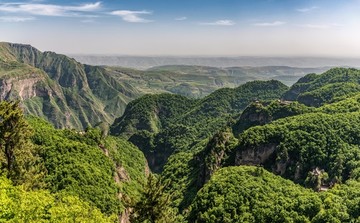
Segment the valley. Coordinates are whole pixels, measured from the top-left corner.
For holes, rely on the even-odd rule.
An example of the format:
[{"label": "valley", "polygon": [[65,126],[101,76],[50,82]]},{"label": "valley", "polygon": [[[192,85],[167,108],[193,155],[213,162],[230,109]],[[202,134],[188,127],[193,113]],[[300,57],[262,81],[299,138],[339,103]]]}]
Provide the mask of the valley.
[{"label": "valley", "polygon": [[1,43],[0,48],[0,221],[9,222],[241,222],[358,222],[360,218],[359,206],[360,162],[360,70],[353,68],[300,68],[283,66],[237,67],[220,68],[195,65],[168,65],[139,70],[121,67],[84,65],[69,57],[51,52],[42,52],[29,45]]}]

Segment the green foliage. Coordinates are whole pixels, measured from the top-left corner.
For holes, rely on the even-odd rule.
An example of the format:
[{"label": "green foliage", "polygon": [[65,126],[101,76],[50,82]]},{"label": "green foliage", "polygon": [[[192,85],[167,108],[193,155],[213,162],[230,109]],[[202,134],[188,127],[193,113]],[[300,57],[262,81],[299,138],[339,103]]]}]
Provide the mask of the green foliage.
[{"label": "green foliage", "polygon": [[145,181],[145,174],[150,170],[147,170],[147,165],[146,160],[143,153],[136,147],[130,143],[123,139],[115,137],[106,137],[104,148],[108,151],[109,155],[114,163],[116,168],[115,176],[124,175],[126,179],[120,179],[120,192],[126,199],[124,202],[127,203],[136,201],[140,199],[140,193],[143,185]]},{"label": "green foliage", "polygon": [[97,222],[103,223],[110,222],[115,222],[116,216],[107,217],[101,213],[99,209],[93,207],[88,203],[80,199],[76,196],[61,193],[55,194],[50,194],[48,190],[25,191],[22,186],[13,186],[7,178],[0,176],[0,222],[37,222],[59,222]]},{"label": "green foliage", "polygon": [[257,99],[264,100],[278,99],[288,88],[280,82],[271,80],[273,81],[254,81],[240,86],[234,89],[225,88],[219,90],[200,100],[192,100],[179,96],[166,94],[158,95],[147,95],[136,100],[130,103],[127,108],[124,115],[116,120],[111,128],[111,133],[128,137],[130,141],[139,147],[144,153],[148,160],[155,160],[148,163],[150,167],[155,172],[160,172],[167,159],[172,153],[191,149],[195,145],[199,142],[211,136],[219,129],[223,127],[233,120],[250,102]]},{"label": "green foliage", "polygon": [[329,175],[330,180],[337,182],[350,177],[357,178],[357,174],[358,166],[356,161],[360,152],[359,147],[360,143],[356,136],[360,133],[358,126],[352,123],[358,123],[360,119],[360,113],[356,112],[354,113],[337,114],[331,115],[320,113],[313,113],[296,116],[279,120],[267,125],[254,127],[249,129],[240,135],[239,148],[238,152],[245,151],[250,149],[256,151],[266,145],[271,143],[276,145],[276,149],[274,155],[263,164],[268,168],[275,167],[276,164],[285,163],[286,169],[284,175],[293,179],[303,181],[306,177],[308,172],[317,167],[326,171]]},{"label": "green foliage", "polygon": [[110,130],[113,135],[120,135],[129,137],[135,133],[140,130],[145,130],[151,133],[157,133],[161,129],[166,127],[173,122],[175,117],[179,116],[192,106],[195,101],[182,96],[169,94],[161,94],[157,95],[146,95],[140,98],[129,103],[125,111],[124,115],[117,119],[115,121]]},{"label": "green foliage", "polygon": [[231,167],[220,169],[202,189],[198,193],[193,203],[190,208],[190,213],[188,219],[191,222],[288,222],[309,222],[322,209],[322,201],[317,195],[295,184],[290,181],[274,175],[259,167]]},{"label": "green foliage", "polygon": [[163,223],[174,222],[175,216],[171,208],[169,207],[170,203],[171,196],[165,193],[165,189],[168,185],[161,181],[162,180],[152,175],[151,173],[147,179],[147,184],[144,186],[143,191],[139,200],[133,207],[134,210],[132,214],[131,221],[136,223],[139,222],[159,223]]},{"label": "green foliage", "polygon": [[230,164],[230,158],[233,155],[232,152],[236,145],[237,145],[238,141],[234,136],[229,128],[223,130],[216,133],[209,141],[205,148],[198,156],[198,160],[200,160],[202,164],[202,169],[200,175],[201,180],[199,180],[201,186],[210,179],[214,172],[222,167]]},{"label": "green foliage", "polygon": [[316,109],[316,111],[322,112],[330,114],[340,113],[344,113],[360,111],[360,94],[358,93],[357,93],[353,96],[349,96],[336,99],[336,102],[329,104],[327,104]]},{"label": "green foliage", "polygon": [[25,184],[29,187],[40,187],[42,186],[40,178],[42,177],[43,173],[38,173],[43,170],[38,162],[36,147],[31,142],[32,131],[24,117],[22,111],[19,106],[19,102],[13,102],[1,101],[0,104],[0,173],[5,173],[9,179],[13,180],[17,185],[21,184]]},{"label": "green foliage", "polygon": [[310,112],[315,109],[306,106],[297,102],[293,102],[277,100],[269,103],[254,102],[249,105],[242,113],[239,120],[232,126],[233,130],[236,135],[253,126],[262,125],[266,124],[278,119],[292,116]]},{"label": "green foliage", "polygon": [[350,96],[355,93],[360,91],[360,86],[358,82],[360,75],[360,71],[356,69],[350,68],[333,68],[320,75],[310,74],[302,78],[290,88],[290,90],[285,93],[283,97],[287,100],[297,100],[302,103],[306,105],[319,107],[324,104],[332,101],[339,97]]},{"label": "green foliage", "polygon": [[167,192],[172,194],[172,206],[179,209],[180,213],[184,211],[190,205],[196,194],[198,190],[202,185],[203,177],[199,175],[201,168],[201,163],[199,159],[199,155],[206,146],[208,139],[206,139],[193,146],[192,150],[186,151],[182,151],[172,154],[165,165],[161,177],[167,181],[169,181],[169,186],[166,188]]},{"label": "green foliage", "polygon": [[311,191],[273,174],[260,167],[239,166],[241,167],[229,167],[221,169],[215,173],[209,182],[199,191],[190,208],[190,212],[187,218],[188,222],[312,222],[316,223],[325,222],[356,222],[360,221],[358,208],[359,202],[359,182],[351,180],[345,184],[336,186],[332,189],[326,192],[318,193]]},{"label": "green foliage", "polygon": [[[33,138],[33,142],[41,147],[41,153],[47,172],[46,181],[49,185],[49,189],[53,192],[63,191],[77,196],[95,206],[103,212],[108,214],[119,213],[124,210],[124,205],[125,201],[117,199],[120,192],[129,199],[136,199],[140,187],[140,183],[144,180],[145,162],[144,158],[139,150],[124,140],[112,138],[114,137],[102,139],[100,130],[89,128],[87,132],[83,133],[72,130],[57,130],[48,123],[42,120],[35,118],[28,119],[35,130]],[[116,177],[120,168],[123,175],[129,175],[129,178],[116,181]]]},{"label": "green foliage", "polygon": [[199,137],[207,137],[215,133],[215,131],[219,129],[225,125],[237,115],[246,108],[249,103],[255,100],[271,100],[278,99],[288,88],[280,82],[272,80],[273,81],[257,81],[249,82],[234,89],[226,89],[228,88],[221,89],[200,100],[195,106],[178,119],[179,122],[185,125],[194,127],[198,132],[196,136]]}]

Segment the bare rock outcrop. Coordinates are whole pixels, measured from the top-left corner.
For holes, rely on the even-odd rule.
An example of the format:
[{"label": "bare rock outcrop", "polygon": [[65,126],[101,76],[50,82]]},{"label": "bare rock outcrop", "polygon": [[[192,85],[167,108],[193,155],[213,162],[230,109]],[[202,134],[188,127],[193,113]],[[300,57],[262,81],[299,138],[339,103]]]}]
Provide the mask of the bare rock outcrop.
[{"label": "bare rock outcrop", "polygon": [[244,148],[237,151],[235,157],[235,165],[260,165],[267,161],[268,158],[275,152],[277,144],[270,143],[272,144],[268,144],[257,146],[259,147]]}]

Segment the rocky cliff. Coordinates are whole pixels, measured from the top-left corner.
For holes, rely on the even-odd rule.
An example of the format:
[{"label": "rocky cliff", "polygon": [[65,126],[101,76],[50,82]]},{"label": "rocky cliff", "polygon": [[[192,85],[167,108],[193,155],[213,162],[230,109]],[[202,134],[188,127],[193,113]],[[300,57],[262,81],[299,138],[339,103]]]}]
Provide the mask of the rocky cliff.
[{"label": "rocky cliff", "polygon": [[65,127],[70,128],[83,129],[88,126],[92,126],[102,121],[110,123],[117,117],[123,113],[127,103],[133,99],[139,96],[139,92],[131,86],[120,82],[114,79],[104,68],[84,65],[69,57],[51,52],[41,52],[32,46],[28,45],[5,43],[0,43],[0,96],[1,100],[21,100],[25,111],[29,114],[44,117],[56,125],[61,128]]}]

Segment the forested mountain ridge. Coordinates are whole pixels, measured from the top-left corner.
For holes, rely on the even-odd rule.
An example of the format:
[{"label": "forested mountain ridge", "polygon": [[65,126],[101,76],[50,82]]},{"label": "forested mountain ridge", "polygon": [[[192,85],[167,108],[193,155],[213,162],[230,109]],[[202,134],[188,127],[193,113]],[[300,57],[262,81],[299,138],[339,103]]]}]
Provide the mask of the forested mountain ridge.
[{"label": "forested mountain ridge", "polygon": [[191,149],[194,145],[215,133],[215,131],[233,120],[251,101],[258,100],[273,100],[281,97],[281,95],[289,88],[278,81],[257,81],[249,82],[234,89],[224,88],[216,91],[205,98],[196,100],[168,94],[145,96],[130,103],[122,117],[115,120],[114,124],[109,128],[112,135],[119,135],[129,138],[129,141],[138,146],[145,154],[153,171],[159,172],[166,161],[167,157],[175,151],[187,150]]},{"label": "forested mountain ridge", "polygon": [[11,100],[20,99],[24,101],[25,110],[30,114],[46,118],[58,127],[70,127],[79,129],[83,129],[88,126],[92,126],[101,121],[109,123],[113,121],[114,117],[121,115],[127,103],[140,95],[136,89],[129,85],[117,81],[110,76],[103,68],[83,65],[68,57],[51,52],[41,52],[29,45],[14,44],[8,43],[1,43],[0,46],[1,71],[0,69],[1,83],[1,91],[2,99]]},{"label": "forested mountain ridge", "polygon": [[[160,149],[159,142],[172,142],[163,148],[173,148],[160,176],[171,183],[167,189],[173,196],[172,206],[190,222],[234,222],[237,218],[251,222],[282,222],[296,219],[300,222],[327,222],[331,221],[349,222],[360,217],[354,209],[356,205],[355,197],[347,192],[348,201],[337,207],[325,203],[330,199],[342,200],[338,195],[351,189],[357,194],[356,184],[358,179],[358,159],[360,153],[358,135],[359,111],[359,90],[348,86],[356,86],[360,71],[355,69],[335,68],[320,75],[309,74],[292,87],[263,100],[249,95],[245,106],[229,120],[231,95],[228,89],[219,90],[200,100],[194,101],[194,107],[183,115],[177,116],[167,123],[181,123],[183,127],[167,125],[166,134],[144,130],[136,134],[136,126],[132,126],[133,136],[145,133],[146,137],[130,137],[129,140],[136,144],[140,142],[150,142],[139,146],[144,152],[148,149],[154,153],[153,157],[162,157],[165,151]],[[348,184],[331,189],[323,196],[313,193],[303,191],[291,197],[295,202],[303,202],[297,196],[316,200],[315,204],[309,204],[314,211],[308,212],[298,209],[276,216],[270,207],[268,215],[259,211],[247,213],[248,203],[238,196],[232,196],[233,200],[227,204],[224,191],[229,185],[241,184],[235,175],[223,174],[224,184],[211,176],[227,166],[245,166],[243,165],[260,166],[258,175],[254,174],[255,178],[264,172],[262,168],[316,191],[327,190],[335,185]],[[289,98],[303,82],[307,83],[306,89],[301,90],[304,95],[309,92],[308,101],[316,101],[321,94],[322,103],[306,106],[301,98]],[[262,195],[254,191],[257,186],[248,185],[244,187],[258,200]],[[215,191],[204,191],[206,187],[215,184],[220,184]],[[192,112],[194,118],[187,122],[182,119]],[[212,130],[211,137],[201,137],[201,132],[206,132]],[[266,180],[271,188],[283,183],[271,183]],[[244,86],[256,86],[257,82],[250,83]],[[142,115],[132,113],[132,117],[143,117]],[[287,204],[283,203],[278,208],[286,208]],[[219,124],[217,127],[211,125],[212,121]],[[283,197],[279,191],[273,195]],[[292,187],[288,185],[289,190],[299,190]],[[218,200],[215,204],[208,200]],[[242,204],[233,205],[238,202],[246,202]],[[171,120],[171,116],[167,116],[166,120]],[[314,88],[319,93],[313,94]],[[148,99],[140,98],[138,102]],[[122,116],[123,120],[130,116]],[[333,212],[337,208],[342,211]],[[265,86],[259,87],[265,91]],[[264,189],[268,194],[270,189]],[[331,90],[335,85],[339,87]],[[342,89],[338,93],[335,89]],[[241,101],[237,97],[237,104]],[[261,82],[265,85],[270,82]],[[263,95],[270,96],[269,92]]]},{"label": "forested mountain ridge", "polygon": [[313,74],[309,74],[303,77],[291,87],[291,89],[282,97],[286,100],[296,100],[304,104],[309,106],[313,106],[317,107],[322,105],[327,102],[331,102],[337,98],[344,96],[346,97],[352,93],[356,93],[360,91],[359,80],[360,74],[359,70],[352,68],[347,69],[341,68],[334,68],[327,71],[320,75]]}]

